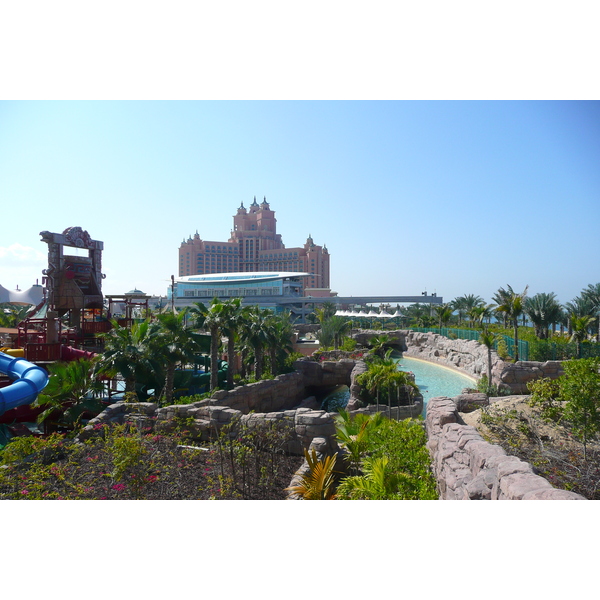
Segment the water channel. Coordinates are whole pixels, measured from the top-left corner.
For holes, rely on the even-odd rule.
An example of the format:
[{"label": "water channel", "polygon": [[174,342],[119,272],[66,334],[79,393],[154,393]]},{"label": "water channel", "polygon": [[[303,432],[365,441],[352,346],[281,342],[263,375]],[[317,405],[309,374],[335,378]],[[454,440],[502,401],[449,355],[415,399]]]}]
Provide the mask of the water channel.
[{"label": "water channel", "polygon": [[[440,396],[454,397],[460,394],[464,388],[472,388],[477,386],[475,380],[454,370],[443,366],[418,359],[402,356],[397,359],[399,370],[415,373],[415,381],[423,396],[424,402],[423,417],[429,399]],[[323,402],[323,408],[332,411],[346,406],[349,398],[349,390],[347,386],[341,386],[326,398]]]}]

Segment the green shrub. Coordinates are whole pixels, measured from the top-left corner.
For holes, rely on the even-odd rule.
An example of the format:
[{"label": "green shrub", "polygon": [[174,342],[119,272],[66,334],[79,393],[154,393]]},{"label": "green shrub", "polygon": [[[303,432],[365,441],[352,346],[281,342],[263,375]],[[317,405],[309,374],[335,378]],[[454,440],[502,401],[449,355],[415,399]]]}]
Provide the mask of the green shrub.
[{"label": "green shrub", "polygon": [[63,455],[66,447],[67,442],[63,434],[54,433],[45,438],[31,436],[20,436],[11,438],[9,442],[0,452],[0,465],[6,465],[28,459],[36,454],[40,454],[46,462],[53,456]]},{"label": "green shrub", "polygon": [[[381,416],[376,423],[366,428],[367,434],[361,438],[361,474],[343,479],[336,493],[340,499],[438,499],[436,483],[431,470],[430,456],[426,446],[427,439],[422,420],[407,419],[402,421],[395,421]],[[348,432],[352,430],[352,420],[347,424]]]},{"label": "green shrub", "polygon": [[341,350],[349,352],[353,352],[356,348],[357,344],[357,341],[352,338],[346,337],[344,339],[340,348]]},{"label": "green shrub", "polygon": [[294,371],[294,362],[304,357],[303,353],[297,352],[290,352],[286,357],[284,361],[283,366],[282,373],[288,373]]},{"label": "green shrub", "polygon": [[177,398],[173,398],[173,405],[185,405],[195,403],[207,398],[210,398],[212,394],[211,392],[207,392],[200,394],[195,394],[188,396],[182,396]]},{"label": "green shrub", "polygon": [[503,360],[507,360],[510,356],[508,352],[508,348],[505,340],[503,337],[499,337],[497,343],[497,350],[496,350],[499,357]]},{"label": "green shrub", "polygon": [[562,418],[564,407],[564,403],[559,400],[560,392],[560,383],[558,379],[552,380],[548,378],[542,378],[528,383],[527,387],[531,395],[528,402],[531,406],[540,406],[542,418],[549,421],[558,423]]},{"label": "green shrub", "polygon": [[488,379],[486,374],[483,374],[477,383],[477,391],[486,394],[491,397],[494,397],[510,395],[510,390],[505,388],[500,388],[495,384],[489,384]]},{"label": "green shrub", "polygon": [[565,419],[576,437],[583,444],[584,459],[587,459],[587,445],[600,431],[600,358],[589,358],[564,362],[565,375],[559,377],[555,382],[545,379],[531,383],[528,387],[532,394],[532,402],[541,405],[545,417],[555,420]]}]

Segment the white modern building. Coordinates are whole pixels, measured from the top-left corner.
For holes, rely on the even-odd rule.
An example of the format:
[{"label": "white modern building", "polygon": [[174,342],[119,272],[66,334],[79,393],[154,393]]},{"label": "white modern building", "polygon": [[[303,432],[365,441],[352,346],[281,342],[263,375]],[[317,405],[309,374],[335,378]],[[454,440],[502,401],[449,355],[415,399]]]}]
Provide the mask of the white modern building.
[{"label": "white modern building", "polygon": [[[173,304],[176,308],[193,305],[196,301],[208,304],[214,298],[225,300],[238,297],[243,299],[243,305],[258,305],[262,308],[268,308],[277,312],[288,310],[297,316],[302,316],[303,280],[311,275],[305,272],[238,272],[236,273],[222,273],[184,276],[175,279],[173,287],[168,289],[167,296],[168,303],[174,298]],[[294,303],[294,298],[298,298],[298,304]]]}]

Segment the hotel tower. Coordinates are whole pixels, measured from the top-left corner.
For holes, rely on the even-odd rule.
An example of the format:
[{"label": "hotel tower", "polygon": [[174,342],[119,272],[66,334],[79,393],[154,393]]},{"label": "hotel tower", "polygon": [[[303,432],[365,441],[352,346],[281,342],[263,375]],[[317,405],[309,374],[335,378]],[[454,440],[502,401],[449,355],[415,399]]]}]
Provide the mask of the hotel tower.
[{"label": "hotel tower", "polygon": [[302,247],[286,248],[276,230],[275,212],[270,209],[265,197],[262,203],[258,204],[255,196],[253,202],[247,210],[243,204],[237,209],[230,238],[227,242],[209,241],[202,240],[197,232],[181,243],[179,250],[179,276],[252,272],[302,272],[310,274],[303,280],[303,293],[317,295],[330,288],[330,256],[326,246],[315,245],[310,234]]}]

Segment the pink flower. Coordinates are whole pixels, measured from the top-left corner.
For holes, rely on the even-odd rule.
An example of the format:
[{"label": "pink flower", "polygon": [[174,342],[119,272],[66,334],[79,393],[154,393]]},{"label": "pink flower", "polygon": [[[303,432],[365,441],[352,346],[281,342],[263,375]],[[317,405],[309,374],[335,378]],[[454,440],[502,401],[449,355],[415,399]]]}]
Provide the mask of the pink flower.
[{"label": "pink flower", "polygon": [[23,495],[27,495],[29,493],[28,490],[24,489],[26,490],[21,490],[21,494]]},{"label": "pink flower", "polygon": [[113,489],[117,491],[121,491],[125,489],[127,485],[123,484],[116,484],[112,486],[112,490]]}]

